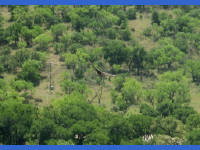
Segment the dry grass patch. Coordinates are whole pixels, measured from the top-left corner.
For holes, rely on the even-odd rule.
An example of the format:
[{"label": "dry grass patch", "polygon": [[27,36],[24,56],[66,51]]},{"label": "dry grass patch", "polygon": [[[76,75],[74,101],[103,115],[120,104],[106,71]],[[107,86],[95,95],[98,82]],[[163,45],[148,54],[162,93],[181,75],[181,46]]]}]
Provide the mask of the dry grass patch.
[{"label": "dry grass patch", "polygon": [[147,50],[149,50],[157,46],[157,43],[153,41],[154,40],[148,38],[143,35],[144,30],[148,27],[151,26],[151,18],[150,14],[146,13],[142,14],[137,14],[137,19],[135,20],[129,20],[128,25],[128,26],[131,31],[131,36],[142,46]]},{"label": "dry grass patch", "polygon": [[190,106],[192,106],[196,111],[200,113],[200,88],[196,86],[194,86],[193,88],[192,86],[191,93],[191,99]]}]

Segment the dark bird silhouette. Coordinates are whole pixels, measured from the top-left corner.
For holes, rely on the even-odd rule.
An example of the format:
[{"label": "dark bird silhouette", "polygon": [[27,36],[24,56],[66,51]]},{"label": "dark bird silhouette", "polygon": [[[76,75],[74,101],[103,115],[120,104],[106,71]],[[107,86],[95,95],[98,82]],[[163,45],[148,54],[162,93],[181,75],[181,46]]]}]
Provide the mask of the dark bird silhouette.
[{"label": "dark bird silhouette", "polygon": [[107,77],[105,76],[111,77],[115,77],[117,75],[113,75],[109,73],[105,72],[102,71],[95,66],[94,65],[91,61],[90,63],[93,67],[97,73],[100,77]]}]

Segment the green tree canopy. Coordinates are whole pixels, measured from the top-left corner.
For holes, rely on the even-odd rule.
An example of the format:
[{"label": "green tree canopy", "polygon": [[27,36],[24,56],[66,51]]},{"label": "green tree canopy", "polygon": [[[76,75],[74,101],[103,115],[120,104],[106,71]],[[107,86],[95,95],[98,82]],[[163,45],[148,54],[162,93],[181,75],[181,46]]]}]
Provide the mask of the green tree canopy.
[{"label": "green tree canopy", "polygon": [[111,65],[116,64],[122,64],[125,60],[126,58],[128,53],[126,52],[128,52],[126,47],[124,43],[120,41],[116,40],[110,40],[103,48],[103,49],[105,60],[106,58]]},{"label": "green tree canopy", "polygon": [[22,70],[19,74],[18,76],[20,79],[24,79],[25,81],[29,81],[33,83],[34,85],[38,85],[40,80],[40,73],[41,63],[39,61],[33,60],[27,60],[22,66]]},{"label": "green tree canopy", "polygon": [[28,104],[22,104],[19,102],[15,100],[9,100],[2,103],[0,103],[0,127],[0,134],[1,132],[0,140],[2,143],[12,145],[21,144],[25,144],[25,143],[27,140],[26,133],[27,135],[34,119],[35,119],[36,109],[32,106]]}]

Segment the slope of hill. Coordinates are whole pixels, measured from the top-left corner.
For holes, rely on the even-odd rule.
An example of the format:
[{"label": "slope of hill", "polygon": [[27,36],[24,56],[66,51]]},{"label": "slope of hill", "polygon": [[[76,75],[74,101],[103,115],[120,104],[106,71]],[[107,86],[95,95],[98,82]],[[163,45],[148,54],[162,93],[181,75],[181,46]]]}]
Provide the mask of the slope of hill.
[{"label": "slope of hill", "polygon": [[[0,23],[0,72],[1,76],[0,83],[0,143],[5,144],[92,144],[179,144],[200,144],[196,137],[200,136],[200,108],[199,94],[200,72],[199,54],[200,46],[200,18],[199,14],[200,10],[199,6],[1,6]],[[144,136],[153,134],[154,138],[148,142],[144,140]],[[102,72],[116,75],[110,78]],[[50,76],[53,87],[50,91]],[[94,70],[96,66],[100,71]]]}]

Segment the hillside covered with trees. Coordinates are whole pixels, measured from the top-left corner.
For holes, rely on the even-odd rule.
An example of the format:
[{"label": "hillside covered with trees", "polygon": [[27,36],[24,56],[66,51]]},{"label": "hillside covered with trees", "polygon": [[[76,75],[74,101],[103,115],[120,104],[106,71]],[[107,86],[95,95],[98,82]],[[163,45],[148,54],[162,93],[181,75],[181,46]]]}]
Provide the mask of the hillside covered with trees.
[{"label": "hillside covered with trees", "polygon": [[0,144],[21,145],[39,144],[46,145],[151,145],[164,144],[175,145],[190,144],[200,144],[200,22],[200,6],[141,6],[136,6],[0,6],[0,13]]}]

